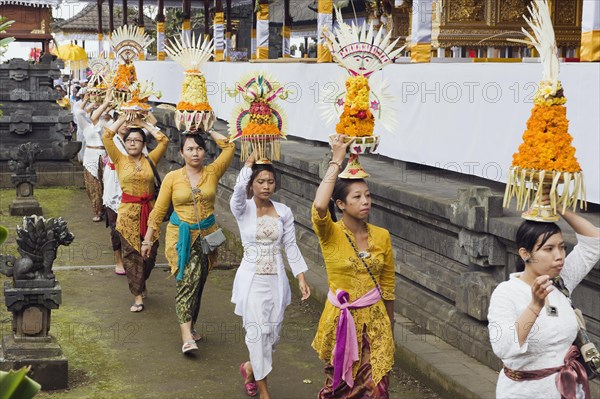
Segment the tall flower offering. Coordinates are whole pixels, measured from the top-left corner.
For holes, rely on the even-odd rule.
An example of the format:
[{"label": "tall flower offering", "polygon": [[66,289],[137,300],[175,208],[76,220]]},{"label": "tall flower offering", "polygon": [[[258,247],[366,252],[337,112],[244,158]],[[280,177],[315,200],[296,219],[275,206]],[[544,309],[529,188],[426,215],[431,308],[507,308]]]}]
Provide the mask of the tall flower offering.
[{"label": "tall flower offering", "polygon": [[181,98],[176,107],[175,118],[176,127],[179,129],[183,126],[187,132],[207,132],[213,127],[216,117],[213,110],[208,101],[206,87],[206,80],[204,74],[200,71],[200,67],[209,60],[213,53],[214,45],[212,40],[207,40],[201,41],[200,36],[197,41],[194,34],[191,40],[182,36],[180,40],[176,40],[170,42],[170,46],[166,46],[165,51],[172,59],[184,68],[184,79],[181,92]]},{"label": "tall flower offering", "polygon": [[[540,55],[543,71],[543,76],[534,98],[534,105],[527,123],[527,127],[523,135],[523,141],[514,155],[508,178],[504,199],[504,207],[508,207],[513,196],[517,198],[517,210],[524,210],[530,206],[528,210],[521,215],[524,219],[549,222],[558,221],[557,208],[562,208],[563,213],[569,206],[576,210],[578,199],[581,207],[586,208],[583,178],[580,166],[575,156],[575,149],[571,144],[573,138],[568,131],[568,121],[566,117],[566,101],[561,83],[558,79],[559,63],[555,38],[548,5],[546,0],[535,0],[528,8],[531,18],[523,17],[533,31],[533,35],[522,29],[528,40],[512,39],[509,40],[535,46]],[[541,205],[542,191],[550,191],[550,205]],[[563,186],[562,195],[558,196],[558,186],[561,182]]]},{"label": "tall flower offering", "polygon": [[114,31],[109,40],[110,43],[119,61],[118,67],[110,84],[113,90],[113,94],[115,99],[119,105],[131,99],[130,87],[137,79],[135,68],[133,62],[154,39],[150,38],[147,34],[141,32],[137,26],[133,26],[124,25]]},{"label": "tall flower offering", "polygon": [[403,47],[395,49],[399,38],[390,43],[391,31],[384,35],[384,27],[375,32],[372,23],[368,27],[364,22],[360,27],[355,24],[349,25],[344,22],[340,11],[336,7],[336,18],[338,26],[333,33],[325,29],[326,44],[332,54],[334,60],[341,66],[347,70],[350,75],[345,82],[345,90],[337,95],[333,105],[333,109],[328,112],[330,119],[333,114],[339,115],[339,121],[336,126],[336,133],[354,137],[354,142],[350,148],[350,155],[347,167],[339,176],[343,178],[364,178],[370,176],[359,163],[358,155],[375,151],[379,143],[379,136],[373,136],[375,120],[380,120],[385,124],[390,122],[393,117],[388,114],[386,122],[386,113],[382,111],[382,96],[374,93],[369,84],[369,77],[375,72],[392,63],[394,58],[402,51]]},{"label": "tall flower offering", "polygon": [[285,100],[289,93],[271,76],[265,72],[252,72],[241,79],[234,89],[229,94],[234,96],[240,93],[245,103],[235,109],[229,122],[230,140],[241,139],[241,160],[246,160],[254,150],[257,154],[257,163],[268,163],[272,160],[280,160],[280,140],[285,137],[286,119],[282,109],[274,102],[278,98]]}]

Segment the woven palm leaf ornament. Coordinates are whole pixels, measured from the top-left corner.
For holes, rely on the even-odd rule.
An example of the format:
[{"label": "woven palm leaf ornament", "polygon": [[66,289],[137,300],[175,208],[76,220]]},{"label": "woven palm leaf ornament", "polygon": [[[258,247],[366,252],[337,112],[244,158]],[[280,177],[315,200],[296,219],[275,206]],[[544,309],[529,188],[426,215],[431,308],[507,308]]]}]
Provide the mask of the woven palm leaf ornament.
[{"label": "woven palm leaf ornament", "polygon": [[138,27],[133,25],[124,25],[114,31],[109,39],[109,41],[119,62],[117,69],[111,83],[115,100],[120,105],[124,102],[131,99],[130,87],[137,79],[135,68],[133,61],[138,58],[139,54],[142,54],[147,46],[154,40],[144,33],[140,31]]},{"label": "woven palm leaf ornament", "polygon": [[159,99],[162,97],[162,92],[155,89],[153,83],[149,81],[136,81],[129,87],[129,91],[131,94],[131,98],[123,103],[120,108],[120,112],[126,113],[127,120],[132,120],[137,118],[141,118],[143,119],[152,108],[148,101],[151,96],[154,96]]},{"label": "woven palm leaf ornament", "polygon": [[241,161],[247,159],[251,153],[255,151],[257,155],[257,163],[269,163],[273,160],[280,160],[281,148],[281,138],[285,139],[287,128],[286,118],[282,108],[274,101],[278,99],[285,100],[290,93],[267,72],[252,72],[241,78],[233,90],[228,91],[231,96],[241,95],[243,103],[234,109],[229,122],[230,141],[239,139],[241,143]]},{"label": "woven palm leaf ornament", "polygon": [[[523,17],[534,33],[522,30],[527,39],[509,39],[509,40],[534,46],[539,53],[543,69],[542,79],[534,96],[534,105],[527,123],[527,127],[522,137],[523,141],[513,156],[504,197],[504,207],[509,207],[512,198],[516,196],[517,210],[529,209],[522,214],[523,218],[536,221],[551,222],[558,220],[557,209],[564,211],[568,208],[576,209],[578,201],[582,208],[586,208],[584,183],[581,168],[575,156],[575,149],[571,143],[573,139],[568,131],[569,123],[566,117],[566,101],[561,83],[558,79],[559,65],[556,42],[547,0],[536,0],[527,7],[531,18]],[[549,191],[551,205],[541,205],[542,191]],[[558,193],[558,185],[563,184],[562,193]]]},{"label": "woven palm leaf ornament", "polygon": [[197,40],[194,34],[191,40],[182,35],[180,39],[171,40],[170,44],[166,46],[165,50],[169,57],[184,68],[184,79],[181,92],[181,98],[176,107],[175,116],[175,123],[178,130],[184,128],[186,132],[207,132],[213,127],[216,117],[214,112],[208,101],[205,76],[199,69],[213,56],[214,44],[213,40],[206,40],[202,41],[200,36]]},{"label": "woven palm leaf ornament", "polygon": [[390,131],[395,125],[394,111],[388,106],[393,100],[386,83],[380,80],[375,90],[370,86],[369,79],[373,73],[391,63],[405,47],[396,48],[399,38],[391,42],[391,30],[386,35],[383,27],[376,31],[371,23],[368,27],[365,22],[360,26],[354,23],[350,26],[344,22],[340,11],[336,7],[336,18],[337,26],[333,32],[324,30],[325,42],[335,61],[349,73],[340,89],[324,98],[325,110],[323,116],[329,123],[339,117],[339,121],[336,125],[336,133],[353,137],[355,142],[350,146],[350,154],[347,166],[339,176],[343,178],[364,178],[370,176],[359,163],[359,154],[375,153],[381,137],[373,135],[376,120]]},{"label": "woven palm leaf ornament", "polygon": [[90,101],[93,103],[103,103],[111,77],[111,66],[110,61],[106,59],[101,55],[100,57],[92,59],[88,64],[92,74],[88,83],[88,91],[90,95]]}]

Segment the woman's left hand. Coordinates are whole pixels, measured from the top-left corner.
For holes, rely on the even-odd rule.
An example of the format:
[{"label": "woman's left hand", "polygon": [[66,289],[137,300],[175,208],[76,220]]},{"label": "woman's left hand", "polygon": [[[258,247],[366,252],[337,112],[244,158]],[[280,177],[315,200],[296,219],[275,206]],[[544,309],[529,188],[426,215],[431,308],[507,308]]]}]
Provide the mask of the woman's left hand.
[{"label": "woman's left hand", "polygon": [[303,278],[299,282],[299,288],[302,294],[301,300],[303,301],[309,298],[311,293],[310,290],[310,288]]}]

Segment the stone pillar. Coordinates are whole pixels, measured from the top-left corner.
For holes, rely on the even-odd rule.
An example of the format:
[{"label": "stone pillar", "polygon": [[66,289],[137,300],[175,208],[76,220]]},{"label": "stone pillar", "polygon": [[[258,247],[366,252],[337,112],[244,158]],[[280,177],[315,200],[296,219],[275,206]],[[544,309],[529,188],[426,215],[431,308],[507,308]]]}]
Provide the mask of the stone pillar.
[{"label": "stone pillar", "polygon": [[256,59],[269,59],[269,7],[268,0],[259,0],[259,8],[257,14],[257,46]]},{"label": "stone pillar", "polygon": [[430,62],[431,56],[432,17],[433,11],[432,0],[414,0],[413,3],[412,24],[411,35],[411,62],[417,63]]},{"label": "stone pillar", "polygon": [[600,3],[596,0],[583,0],[582,31],[580,55],[581,61],[600,61]]},{"label": "stone pillar", "polygon": [[225,43],[224,32],[225,28],[224,23],[224,14],[221,0],[215,0],[215,7],[213,24],[214,50],[214,55],[213,60],[218,62],[219,61],[224,61],[224,53]]},{"label": "stone pillar", "polygon": [[[321,63],[326,62],[332,62],[332,57],[324,42],[323,30],[326,26],[331,32],[333,28],[333,5],[332,0],[318,0],[317,29],[318,36],[317,39],[317,62]],[[308,48],[306,48],[307,54],[308,52]]]},{"label": "stone pillar", "polygon": [[157,38],[157,60],[161,61],[165,60],[165,53],[164,49],[165,43],[165,27],[164,4],[164,0],[158,0],[158,5],[156,30]]},{"label": "stone pillar", "polygon": [[291,28],[292,20],[290,14],[289,8],[290,4],[290,0],[284,0],[284,22],[281,33],[282,37],[282,58],[291,58],[290,52],[290,48]]},{"label": "stone pillar", "polygon": [[252,17],[251,38],[251,59],[256,59],[256,33],[257,17],[256,12],[252,11]]}]

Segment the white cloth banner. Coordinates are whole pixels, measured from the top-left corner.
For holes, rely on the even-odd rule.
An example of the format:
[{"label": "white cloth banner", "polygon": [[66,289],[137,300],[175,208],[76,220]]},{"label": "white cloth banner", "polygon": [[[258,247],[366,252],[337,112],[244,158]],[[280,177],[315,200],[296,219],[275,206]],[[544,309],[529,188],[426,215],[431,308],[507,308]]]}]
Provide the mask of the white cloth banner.
[{"label": "white cloth banner", "polygon": [[283,56],[289,56],[290,54],[290,38],[286,37],[282,37],[282,52]]},{"label": "white cloth banner", "polygon": [[426,43],[431,43],[432,26],[433,0],[413,0],[413,6],[411,40],[411,44]]},{"label": "white cloth banner", "polygon": [[317,43],[323,45],[324,43],[323,33],[323,29],[326,25],[331,32],[332,28],[333,20],[332,14],[326,14],[318,13],[317,16],[317,31],[318,29]]},{"label": "white cloth banner", "polygon": [[[396,99],[392,101],[398,123],[394,132],[384,131],[380,123],[375,125],[375,133],[382,136],[378,152],[391,158],[477,176],[499,182],[505,182],[513,153],[517,151],[533,105],[533,97],[542,71],[539,63],[435,63],[431,64],[393,64],[369,78],[373,87],[384,77]],[[291,92],[287,100],[280,103],[288,117],[288,134],[306,139],[326,142],[329,135],[335,132],[335,123],[325,127],[319,98],[346,77],[347,73],[335,64],[322,64],[226,63],[208,63],[203,66],[209,100],[218,118],[228,120],[234,107],[240,103],[225,92],[244,74],[261,68],[277,77]],[[600,119],[597,114],[600,107],[600,63],[561,63],[561,78],[567,99],[567,116],[576,154],[584,173],[588,202],[600,203]],[[176,104],[179,100],[183,74],[183,69],[173,62],[135,62],[139,80],[151,79],[164,95],[161,101]]]},{"label": "white cloth banner", "polygon": [[215,24],[213,30],[214,38],[215,50],[224,50],[225,46],[225,39],[224,34],[225,28],[224,24]]},{"label": "white cloth banner", "polygon": [[157,32],[157,51],[160,52],[164,52],[165,46],[165,33],[161,32]]},{"label": "white cloth banner", "polygon": [[182,29],[182,37],[183,43],[190,43],[191,39],[191,30],[186,29]]},{"label": "white cloth banner", "polygon": [[583,0],[582,23],[582,32],[587,32],[596,30],[600,30],[600,2],[597,0]]},{"label": "white cloth banner", "polygon": [[269,20],[257,20],[257,35],[256,42],[258,48],[265,47],[265,48],[269,46]]},{"label": "white cloth banner", "polygon": [[251,54],[256,54],[256,38],[254,37],[255,38],[251,38]]}]

